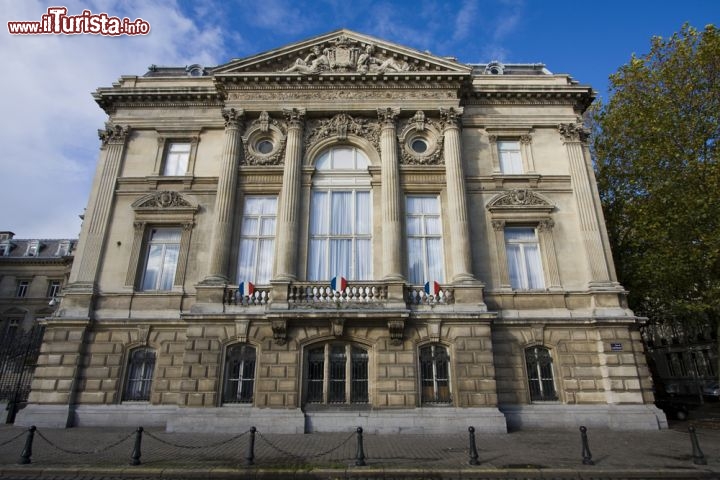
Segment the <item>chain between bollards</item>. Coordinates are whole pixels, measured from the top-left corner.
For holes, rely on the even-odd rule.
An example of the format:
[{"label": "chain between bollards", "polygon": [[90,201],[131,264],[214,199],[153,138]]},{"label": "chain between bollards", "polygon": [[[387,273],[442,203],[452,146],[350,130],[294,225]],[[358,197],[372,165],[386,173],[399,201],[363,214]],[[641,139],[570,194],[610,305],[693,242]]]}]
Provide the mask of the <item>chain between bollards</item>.
[{"label": "chain between bollards", "polygon": [[36,430],[36,426],[32,425],[28,430],[26,440],[23,451],[21,452],[21,456],[17,464],[31,464],[32,447],[34,436]]},{"label": "chain between bollards", "polygon": [[246,461],[246,465],[254,465],[255,454],[254,450],[255,442],[255,437],[257,429],[254,426],[250,428],[250,436],[247,453],[246,458],[245,456]]},{"label": "chain between bollards", "polygon": [[357,427],[357,446],[355,466],[366,466],[363,444],[363,431],[362,427]]},{"label": "chain between bollards", "polygon": [[587,433],[587,429],[585,426],[581,426],[580,428],[582,443],[582,447],[583,465],[595,465],[592,459],[592,455],[589,448]]},{"label": "chain between bollards", "polygon": [[703,452],[700,448],[696,433],[695,426],[689,426],[688,429],[690,435],[692,446],[692,451],[693,463],[697,465],[707,465],[707,462]]},{"label": "chain between bollards", "polygon": [[473,426],[468,427],[469,437],[469,457],[470,455],[469,464],[472,465],[479,465],[480,463],[478,460],[478,454],[476,446],[475,437],[475,430]]}]

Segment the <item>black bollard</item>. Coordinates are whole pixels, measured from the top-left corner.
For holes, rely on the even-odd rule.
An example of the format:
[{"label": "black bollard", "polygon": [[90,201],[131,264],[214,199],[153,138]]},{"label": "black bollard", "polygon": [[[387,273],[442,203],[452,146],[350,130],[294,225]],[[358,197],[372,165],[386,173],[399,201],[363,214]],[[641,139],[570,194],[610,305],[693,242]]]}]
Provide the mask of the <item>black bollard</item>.
[{"label": "black bollard", "polygon": [[471,465],[479,465],[480,463],[478,460],[478,454],[476,446],[475,437],[475,429],[471,425],[468,429],[469,433],[469,454],[470,458],[469,463]]},{"label": "black bollard", "polygon": [[28,429],[28,433],[23,451],[21,452],[21,456],[17,464],[31,464],[32,446],[35,432],[37,428],[33,425]]},{"label": "black bollard", "polygon": [[692,450],[693,463],[697,465],[707,465],[707,462],[703,452],[700,448],[696,433],[694,426],[689,426],[688,430],[689,430],[692,446]]},{"label": "black bollard", "polygon": [[247,453],[246,458],[246,465],[254,465],[254,461],[255,455],[254,450],[255,440],[255,436],[257,429],[253,426],[250,430],[250,436]]},{"label": "black bollard", "polygon": [[581,426],[580,428],[582,443],[582,447],[583,465],[594,465],[589,447],[587,435],[587,429],[585,426]]},{"label": "black bollard", "polygon": [[363,444],[363,431],[362,427],[357,427],[357,448],[355,466],[366,466]]},{"label": "black bollard", "polygon": [[132,450],[131,456],[130,465],[136,466],[141,464],[140,458],[141,456],[141,447],[143,427],[137,427],[136,433],[133,451]]}]

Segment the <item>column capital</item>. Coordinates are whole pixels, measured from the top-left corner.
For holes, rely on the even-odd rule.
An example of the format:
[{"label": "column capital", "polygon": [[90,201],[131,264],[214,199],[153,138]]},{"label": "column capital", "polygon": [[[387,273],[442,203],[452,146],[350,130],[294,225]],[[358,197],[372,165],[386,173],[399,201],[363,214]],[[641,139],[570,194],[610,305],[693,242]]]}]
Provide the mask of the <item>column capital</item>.
[{"label": "column capital", "polygon": [[491,224],[494,231],[502,231],[505,229],[506,221],[504,220],[499,220],[495,219],[497,220],[492,220]]},{"label": "column capital", "polygon": [[384,127],[395,127],[395,122],[397,118],[400,113],[400,108],[396,107],[387,107],[385,108],[378,108],[377,111],[378,116]]},{"label": "column capital", "polygon": [[558,124],[558,131],[562,136],[565,143],[574,142],[585,142],[589,139],[590,132],[582,123],[578,122],[579,123],[574,123]]},{"label": "column capital", "polygon": [[105,124],[105,129],[98,129],[98,136],[102,143],[103,148],[104,147],[110,144],[116,144],[123,145],[130,130],[129,126],[116,125],[109,122]]},{"label": "column capital", "polygon": [[449,108],[441,108],[439,109],[444,128],[460,128],[460,122],[464,109],[461,107],[451,107]]},{"label": "column capital", "polygon": [[553,228],[555,224],[553,220],[551,219],[544,219],[539,222],[538,221],[538,227],[537,225],[538,231],[544,232],[542,231],[551,231]]},{"label": "column capital", "polygon": [[225,121],[225,128],[239,128],[241,120],[244,116],[244,110],[240,109],[231,108],[227,108],[222,110],[222,114]]},{"label": "column capital", "polygon": [[289,128],[298,128],[302,127],[305,119],[306,112],[306,108],[283,108],[283,114],[289,123]]}]

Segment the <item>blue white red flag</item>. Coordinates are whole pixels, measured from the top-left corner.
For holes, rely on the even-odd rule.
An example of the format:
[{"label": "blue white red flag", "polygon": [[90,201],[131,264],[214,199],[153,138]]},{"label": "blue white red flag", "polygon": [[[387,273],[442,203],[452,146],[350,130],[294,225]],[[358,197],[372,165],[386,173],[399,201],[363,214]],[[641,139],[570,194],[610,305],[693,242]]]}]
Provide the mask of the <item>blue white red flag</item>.
[{"label": "blue white red flag", "polygon": [[346,289],[348,284],[347,280],[343,277],[341,276],[339,277],[335,276],[337,277],[333,277],[330,283],[331,288],[335,291],[342,292]]},{"label": "blue white red flag", "polygon": [[424,286],[424,290],[426,294],[436,296],[439,294],[440,290],[440,285],[437,281],[434,281],[430,282],[426,282]]},{"label": "blue white red flag", "polygon": [[253,294],[255,290],[255,287],[253,283],[249,282],[242,282],[239,284],[238,293],[242,296],[249,296]]}]

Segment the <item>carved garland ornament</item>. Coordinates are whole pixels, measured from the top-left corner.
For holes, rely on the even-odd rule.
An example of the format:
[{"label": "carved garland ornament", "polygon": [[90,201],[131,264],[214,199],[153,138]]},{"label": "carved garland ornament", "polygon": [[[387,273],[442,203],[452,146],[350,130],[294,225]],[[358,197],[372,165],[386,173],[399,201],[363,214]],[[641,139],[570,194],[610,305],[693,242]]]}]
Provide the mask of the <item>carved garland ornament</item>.
[{"label": "carved garland ornament", "polygon": [[[267,111],[262,111],[258,119],[251,121],[246,129],[248,133],[243,142],[243,146],[244,154],[240,161],[241,165],[259,166],[272,165],[282,165],[283,163],[286,144],[286,124],[270,117]],[[268,140],[273,146],[272,150],[266,154],[256,150],[255,145],[262,140]]]},{"label": "carved garland ornament", "polygon": [[305,132],[305,144],[307,149],[309,149],[320,141],[329,138],[336,136],[339,140],[345,140],[351,134],[361,137],[371,142],[379,152],[380,130],[380,124],[376,121],[370,121],[364,118],[356,118],[344,113],[340,113],[329,119],[321,120],[315,120],[309,123],[308,127]]},{"label": "carved garland ornament", "polygon": [[142,198],[137,203],[132,206],[136,209],[156,209],[179,208],[197,208],[195,206],[179,193],[175,191],[158,191]]}]

